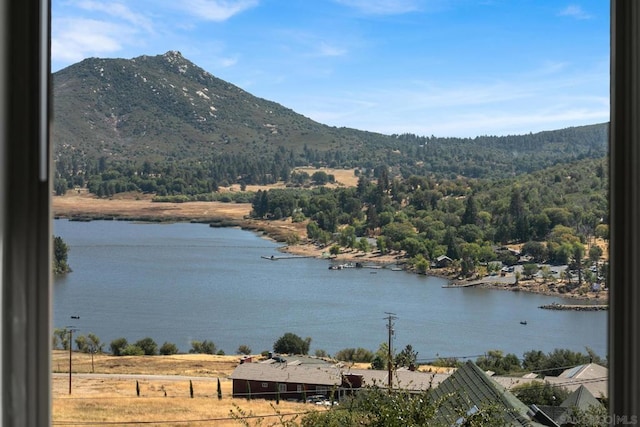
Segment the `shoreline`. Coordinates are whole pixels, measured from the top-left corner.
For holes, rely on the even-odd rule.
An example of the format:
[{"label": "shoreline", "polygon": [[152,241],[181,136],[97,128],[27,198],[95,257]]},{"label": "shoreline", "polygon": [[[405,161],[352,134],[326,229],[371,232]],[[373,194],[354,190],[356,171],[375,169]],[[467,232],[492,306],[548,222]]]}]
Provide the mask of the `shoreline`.
[{"label": "shoreline", "polygon": [[[189,202],[179,203],[153,202],[150,195],[125,194],[109,199],[100,199],[92,195],[71,192],[64,196],[52,196],[52,214],[55,219],[65,218],[74,221],[109,220],[151,222],[181,222],[206,223],[213,227],[237,227],[257,234],[264,238],[281,243],[286,243],[288,238],[293,235],[303,243],[283,246],[278,251],[292,255],[328,259],[335,263],[367,263],[410,271],[402,267],[407,261],[399,251],[382,255],[376,250],[365,253],[353,249],[328,258],[330,245],[320,246],[310,242],[306,243],[306,222],[293,223],[291,219],[283,220],[258,220],[250,218],[251,204],[212,202]],[[428,270],[426,275],[442,278],[449,282],[449,287],[477,286],[488,289],[530,292],[536,294],[572,299],[590,304],[597,302],[604,304],[608,303],[608,291],[602,291],[598,294],[591,292],[580,294],[572,292],[562,293],[550,290],[548,284],[538,283],[534,280],[520,280],[518,288],[513,287],[513,281],[500,283],[495,281],[495,277],[486,276],[480,279],[466,282],[458,280],[445,270],[441,271]]]}]

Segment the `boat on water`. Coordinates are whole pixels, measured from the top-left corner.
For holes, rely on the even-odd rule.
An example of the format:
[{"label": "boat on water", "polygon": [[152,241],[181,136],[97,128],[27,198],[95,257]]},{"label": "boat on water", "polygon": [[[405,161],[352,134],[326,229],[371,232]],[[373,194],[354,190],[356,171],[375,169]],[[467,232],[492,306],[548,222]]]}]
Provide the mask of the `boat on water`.
[{"label": "boat on water", "polygon": [[520,321],[520,324],[523,325],[527,325],[527,321],[526,320],[524,321]]},{"label": "boat on water", "polygon": [[348,262],[350,263],[340,264],[333,264],[329,266],[329,269],[332,270],[339,270],[349,268],[354,268],[358,265]]}]

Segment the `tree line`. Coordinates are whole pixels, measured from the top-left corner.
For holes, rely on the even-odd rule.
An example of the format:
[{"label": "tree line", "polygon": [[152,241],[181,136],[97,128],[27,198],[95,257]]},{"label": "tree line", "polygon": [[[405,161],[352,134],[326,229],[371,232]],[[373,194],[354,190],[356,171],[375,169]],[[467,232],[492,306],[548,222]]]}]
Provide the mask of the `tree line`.
[{"label": "tree line", "polygon": [[382,253],[401,251],[406,254],[409,264],[419,272],[425,272],[432,261],[444,255],[456,261],[463,275],[472,275],[479,266],[497,260],[511,266],[518,260],[510,251],[495,249],[511,243],[524,243],[523,254],[531,256],[537,263],[563,264],[580,263],[587,254],[594,263],[602,253],[587,253],[586,244],[593,237],[608,238],[607,159],[591,159],[552,168],[508,180],[496,181],[458,178],[451,180],[412,175],[405,178],[391,175],[389,169],[384,166],[375,169],[373,179],[361,175],[355,188],[258,191],[252,199],[252,217],[276,220],[289,217],[294,221],[308,221],[307,236],[312,241],[367,252],[373,249],[371,242],[375,240],[375,248]]},{"label": "tree line", "polygon": [[[145,158],[141,153],[130,153],[125,157],[89,156],[84,151],[59,148],[55,159],[54,190],[59,195],[78,187],[87,187],[89,191],[101,197],[107,197],[120,192],[133,191],[165,195],[186,195],[193,196],[215,192],[220,186],[239,185],[266,185],[281,181],[300,186],[301,176],[292,173],[296,167],[304,166],[360,169],[365,176],[381,165],[386,165],[392,174],[407,177],[411,175],[449,179],[459,178],[500,180],[531,173],[557,165],[564,165],[587,159],[601,159],[606,155],[607,126],[603,124],[527,135],[497,137],[487,136],[472,138],[447,138],[429,137],[406,134],[389,136],[368,133],[349,136],[354,140],[365,139],[366,149],[353,149],[352,144],[317,146],[311,147],[306,144],[269,144],[264,149],[229,152],[221,151],[205,154],[199,153],[167,156],[161,160]],[[351,130],[343,129],[347,135]]]},{"label": "tree line", "polygon": [[[178,345],[166,341],[160,346],[151,337],[146,337],[138,340],[133,343],[129,343],[127,339],[122,336],[111,341],[108,347],[109,353],[115,356],[138,356],[145,355],[149,356],[162,355],[171,355],[180,353]],[[106,353],[106,343],[102,342],[99,337],[92,333],[85,335],[80,334],[75,336],[73,344],[69,340],[71,336],[69,329],[61,328],[56,328],[53,333],[52,342],[52,347],[55,349],[72,350],[75,343],[76,350],[85,353]],[[187,352],[191,354],[210,354],[225,355],[224,350],[218,348],[213,341],[204,339],[203,341],[193,339],[190,343],[191,347]],[[243,354],[247,355],[252,353],[251,347],[243,344],[238,347],[236,354]]]}]

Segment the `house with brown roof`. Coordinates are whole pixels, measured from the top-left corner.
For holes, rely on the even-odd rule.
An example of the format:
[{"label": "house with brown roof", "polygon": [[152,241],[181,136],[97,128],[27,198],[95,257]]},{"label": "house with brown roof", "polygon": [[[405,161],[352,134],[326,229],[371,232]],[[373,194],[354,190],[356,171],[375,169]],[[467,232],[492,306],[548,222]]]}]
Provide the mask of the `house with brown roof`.
[{"label": "house with brown roof", "polygon": [[355,374],[342,373],[339,367],[329,364],[322,364],[270,363],[245,363],[238,366],[231,375],[233,391],[233,397],[248,398],[295,400],[305,401],[310,396],[321,395],[328,399],[338,400],[352,389],[362,387],[361,378]]}]

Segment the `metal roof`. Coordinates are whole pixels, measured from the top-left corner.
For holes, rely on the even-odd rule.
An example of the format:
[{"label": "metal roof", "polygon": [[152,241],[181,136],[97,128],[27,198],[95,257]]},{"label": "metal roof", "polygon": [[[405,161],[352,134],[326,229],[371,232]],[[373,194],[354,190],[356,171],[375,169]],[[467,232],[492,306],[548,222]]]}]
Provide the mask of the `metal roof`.
[{"label": "metal roof", "polygon": [[259,381],[283,383],[306,384],[311,384],[331,386],[340,386],[342,382],[341,373],[337,367],[330,365],[290,365],[286,363],[245,363],[236,367],[231,375],[231,379],[236,380]]},{"label": "metal roof", "polygon": [[[532,421],[528,416],[529,408],[505,388],[493,380],[473,362],[469,361],[458,369],[447,379],[440,384],[434,391],[435,399],[443,399],[443,405],[438,409],[439,416],[445,423],[453,425],[459,422],[466,409],[476,407],[480,410],[494,406],[503,414],[505,426],[530,426],[541,425]],[[466,404],[470,408],[463,408]]]}]

